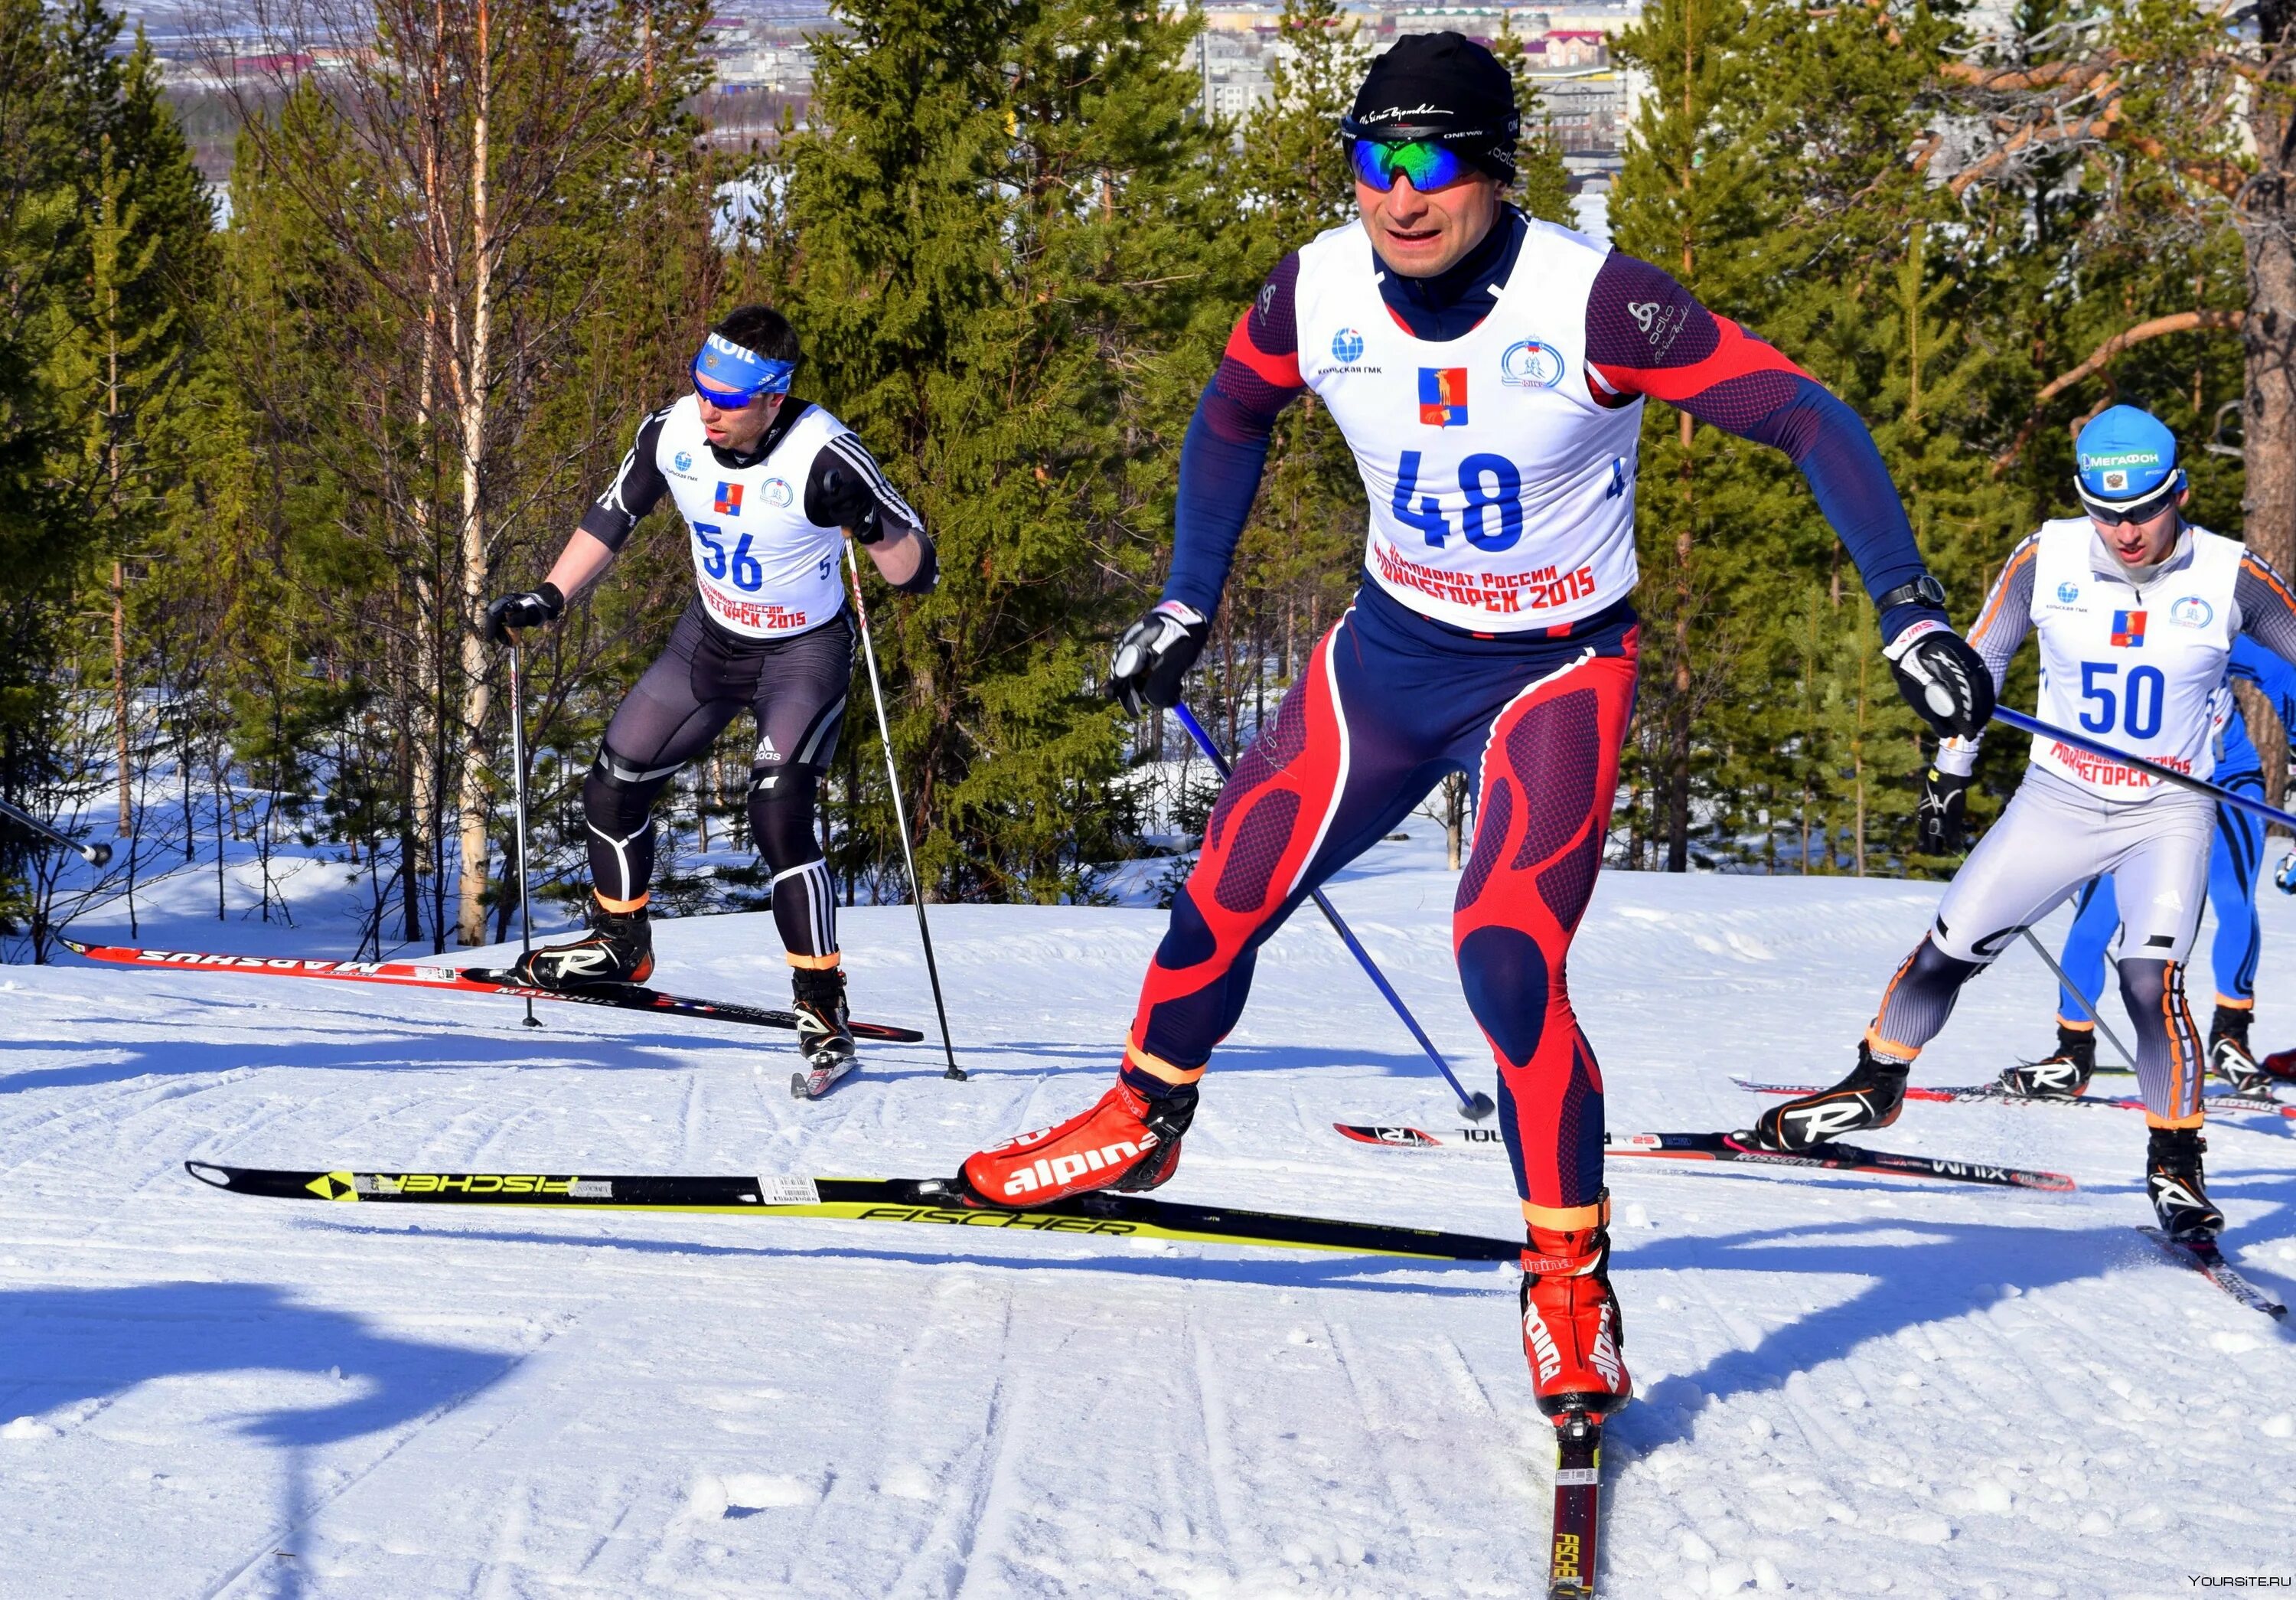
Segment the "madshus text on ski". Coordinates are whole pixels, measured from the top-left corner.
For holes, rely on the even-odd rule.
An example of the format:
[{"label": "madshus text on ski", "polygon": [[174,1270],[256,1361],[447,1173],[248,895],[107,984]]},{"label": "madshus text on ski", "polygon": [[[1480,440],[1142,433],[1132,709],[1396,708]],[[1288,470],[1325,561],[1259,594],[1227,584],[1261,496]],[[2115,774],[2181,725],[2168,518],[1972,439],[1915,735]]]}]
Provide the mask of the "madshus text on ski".
[{"label": "madshus text on ski", "polygon": [[[1663,270],[1508,205],[1520,125],[1511,73],[1481,45],[1447,32],[1404,37],[1371,65],[1341,127],[1359,214],[1285,254],[1239,316],[1182,442],[1171,562],[1160,599],[1117,639],[1106,681],[1129,714],[1180,707],[1287,406],[1312,393],[1349,443],[1370,505],[1361,587],[1225,784],[1144,982],[1112,1085],[1074,1116],[973,1152],[941,1179],[775,1180],[193,1170],[225,1189],[316,1199],[656,1205],[1070,1232],[1165,1230],[1158,1235],[1518,1261],[1518,1324],[1533,1395],[1556,1432],[1558,1467],[1549,1595],[1595,1592],[1601,1429],[1633,1393],[1611,1264],[1606,1153],[2059,1189],[2062,1175],[1902,1155],[1840,1143],[1901,1116],[1911,1063],[1946,1022],[1960,989],[2058,904],[2079,897],[2054,1055],[2010,1068],[1989,1095],[2081,1103],[2096,1063],[2105,949],[2117,926],[2156,1237],[2235,1293],[2203,1170],[2206,1077],[2260,1100],[2292,1065],[2250,1050],[2262,833],[2244,810],[2262,781],[2231,707],[2231,680],[2254,683],[2296,723],[2296,595],[2259,556],[2186,521],[2177,439],[2146,412],[2116,405],[2078,436],[2077,515],[2047,521],[2015,549],[1964,639],[1864,421],[1778,349],[1703,305]],[[1650,398],[1790,459],[1872,595],[1894,681],[1939,741],[1919,807],[1925,847],[1959,852],[1977,752],[2013,657],[2031,635],[2044,669],[2030,767],[1881,995],[1849,1075],[1726,1133],[1609,1135],[1601,1069],[1566,989],[1567,956],[1600,871],[1636,685],[1637,446]],[[640,519],[667,499],[686,523],[695,598],[610,722],[583,789],[592,894],[589,932],[455,985],[704,1014],[708,1003],[649,989],[654,800],[746,708],[757,726],[747,802],[793,986],[791,1023],[806,1061],[794,1090],[816,1095],[853,1067],[856,1051],[816,797],[844,726],[857,644],[875,681],[857,549],[897,591],[929,592],[938,562],[925,524],[851,429],[791,390],[804,355],[779,312],[746,305],[707,333],[682,397],[638,423],[630,451],[541,581],[488,607],[487,637],[512,651],[603,578]],[[1143,1196],[1174,1179],[1213,1052],[1245,1008],[1259,948],[1325,881],[1394,828],[1447,773],[1465,775],[1477,820],[1455,902],[1453,949],[1467,1004],[1496,1060],[1499,1129],[1524,1219],[1521,1244],[1179,1205]],[[2188,1010],[2183,973],[2209,902],[2218,911],[2216,1012],[2205,1041]],[[1440,1145],[1433,1135],[1347,1126],[1364,1143]],[[426,976],[313,971],[293,975],[421,983]]]}]

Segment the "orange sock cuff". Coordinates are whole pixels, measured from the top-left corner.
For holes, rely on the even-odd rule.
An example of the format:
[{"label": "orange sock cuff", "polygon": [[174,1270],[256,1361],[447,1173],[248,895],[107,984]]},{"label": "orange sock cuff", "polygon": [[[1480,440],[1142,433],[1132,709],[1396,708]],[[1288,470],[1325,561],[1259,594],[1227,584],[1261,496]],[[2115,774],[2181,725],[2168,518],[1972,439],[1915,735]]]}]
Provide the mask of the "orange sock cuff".
[{"label": "orange sock cuff", "polygon": [[1205,1067],[1183,1068],[1164,1061],[1135,1045],[1128,1044],[1125,1054],[1125,1064],[1161,1081],[1176,1086],[1193,1085],[1205,1074]]},{"label": "orange sock cuff", "polygon": [[2253,998],[2241,999],[2229,998],[2219,993],[2215,997],[2215,1004],[2219,1008],[2238,1011],[2253,1011],[2255,1003]]},{"label": "orange sock cuff", "polygon": [[2197,1128],[2204,1124],[2205,1113],[2204,1109],[2187,1117],[2174,1119],[2162,1118],[2148,1111],[2145,1119],[2149,1128],[2168,1129]]},{"label": "orange sock cuff", "polygon": [[617,900],[605,896],[594,889],[594,900],[597,906],[607,912],[618,915],[627,915],[644,908],[650,900],[650,892],[642,892],[635,899]]},{"label": "orange sock cuff", "polygon": [[1896,1063],[1909,1063],[1918,1057],[1920,1046],[1906,1045],[1887,1038],[1879,1032],[1878,1026],[1868,1026],[1864,1041],[1874,1054]]},{"label": "orange sock cuff", "polygon": [[1551,1207],[1538,1205],[1527,1201],[1521,1202],[1521,1210],[1528,1226],[1554,1232],[1576,1231],[1607,1225],[1610,1218],[1609,1197],[1606,1191],[1603,1197],[1594,1203],[1573,1207]]},{"label": "orange sock cuff", "polygon": [[785,958],[789,965],[796,969],[820,971],[837,969],[841,964],[841,951],[832,951],[823,956],[800,955],[793,952],[785,953]]},{"label": "orange sock cuff", "polygon": [[2085,1018],[2077,1020],[2068,1019],[2060,1014],[2056,1019],[2057,1024],[2061,1029],[2079,1032],[2093,1032],[2095,1025],[2091,1020]]}]

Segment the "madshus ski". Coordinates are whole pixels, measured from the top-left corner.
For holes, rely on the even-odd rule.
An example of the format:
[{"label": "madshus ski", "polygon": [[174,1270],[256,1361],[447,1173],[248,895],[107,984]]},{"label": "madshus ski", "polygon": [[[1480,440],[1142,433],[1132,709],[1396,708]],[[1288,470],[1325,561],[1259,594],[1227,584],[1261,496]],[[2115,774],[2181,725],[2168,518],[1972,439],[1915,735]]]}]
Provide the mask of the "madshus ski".
[{"label": "madshus ski", "polygon": [[2226,1261],[2215,1240],[2188,1242],[2175,1240],[2157,1227],[2141,1227],[2136,1230],[2153,1241],[2171,1259],[2200,1272],[2240,1304],[2279,1320],[2287,1317],[2287,1307],[2269,1298]]},{"label": "madshus ski", "polygon": [[[2140,1097],[2082,1095],[2077,1098],[2059,1099],[2019,1095],[1997,1083],[1955,1086],[1907,1086],[1904,1096],[1910,1100],[1958,1104],[1989,1103],[2143,1111],[2145,1104]],[[2252,1112],[2296,1116],[2296,1108],[2267,1096],[2221,1093],[2204,1095],[2203,1107],[2211,1113]],[[1779,1096],[1798,1096],[1818,1092],[1822,1087],[1767,1083],[1734,1078],[1733,1082],[1751,1092]]]},{"label": "madshus ski", "polygon": [[[595,984],[568,991],[516,983],[504,970],[400,962],[365,963],[289,957],[272,957],[87,945],[66,938],[61,941],[76,953],[99,962],[171,971],[253,974],[375,983],[391,986],[565,1002],[792,1030],[800,1026],[794,1013],[695,998],[637,985]],[[883,1042],[918,1043],[925,1037],[919,1030],[855,1021],[849,1024],[855,1036]]]},{"label": "madshus ski", "polygon": [[[1749,1135],[1720,1132],[1611,1133],[1604,1136],[1607,1155],[1739,1163],[1775,1169],[1837,1170],[2066,1193],[2077,1187],[2072,1177],[2060,1173],[1889,1152],[1836,1143],[1819,1144],[1800,1152],[1775,1152],[1754,1144]],[[1496,1146],[1497,1135],[1482,1129],[1456,1128],[1442,1137],[1412,1127],[1333,1124],[1336,1130],[1352,1141],[1393,1148],[1437,1149],[1455,1141],[1459,1145]]]},{"label": "madshus ski", "polygon": [[1188,1204],[1110,1192],[1090,1194],[1022,1211],[980,1208],[963,1204],[948,1180],[849,1177],[402,1172],[251,1169],[190,1160],[185,1165],[192,1177],[229,1193],[272,1198],[366,1203],[474,1205],[553,1210],[641,1210],[927,1224],[1074,1235],[1313,1250],[1472,1262],[1519,1260],[1522,1243],[1432,1230]]}]

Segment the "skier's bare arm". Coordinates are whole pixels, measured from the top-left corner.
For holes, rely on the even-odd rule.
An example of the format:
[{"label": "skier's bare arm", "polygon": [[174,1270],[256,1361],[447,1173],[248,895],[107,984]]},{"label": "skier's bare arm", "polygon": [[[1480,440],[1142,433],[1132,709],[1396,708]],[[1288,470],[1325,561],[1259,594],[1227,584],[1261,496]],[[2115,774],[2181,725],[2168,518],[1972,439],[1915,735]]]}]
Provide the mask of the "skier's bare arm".
[{"label": "skier's bare arm", "polygon": [[583,528],[578,527],[567,542],[546,578],[570,603],[593,585],[611,567],[619,552]]}]

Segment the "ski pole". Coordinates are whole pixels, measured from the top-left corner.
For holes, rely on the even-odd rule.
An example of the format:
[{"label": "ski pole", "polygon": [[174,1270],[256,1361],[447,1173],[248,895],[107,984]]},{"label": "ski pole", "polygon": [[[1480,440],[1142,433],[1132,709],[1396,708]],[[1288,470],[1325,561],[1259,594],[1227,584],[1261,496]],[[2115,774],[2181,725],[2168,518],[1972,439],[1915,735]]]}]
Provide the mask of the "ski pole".
[{"label": "ski pole", "polygon": [[41,838],[75,852],[92,866],[101,868],[108,865],[113,852],[109,843],[83,844],[36,816],[4,800],[0,800],[0,816],[13,822]]},{"label": "ski pole", "polygon": [[[528,836],[527,756],[522,710],[521,653],[513,636],[508,650],[512,734],[514,763],[514,843],[516,851],[522,954],[531,953],[531,926],[529,898]],[[534,1029],[542,1026],[535,1013],[531,996],[527,997],[524,1025]]]},{"label": "ski pole", "polygon": [[2240,808],[2295,832],[2296,815],[2144,758],[2121,751],[2087,734],[2059,727],[2011,709],[1996,706],[1992,718],[2018,730],[2038,736],[2051,738],[2128,766],[2156,779],[2210,796],[2218,803]]},{"label": "ski pole", "polygon": [[[1464,1114],[1471,1120],[1480,1120],[1496,1109],[1491,1096],[1480,1091],[1470,1095],[1402,1000],[1320,889],[1311,891],[1311,898],[1355,958],[1459,1098]],[[1185,702],[1173,707],[1177,718],[1224,782],[1230,776],[1230,767]]]},{"label": "ski pole", "polygon": [[868,622],[857,549],[849,539],[847,546],[858,628],[878,720],[896,820],[919,923],[921,939],[947,1058],[945,1079],[964,1081],[969,1077],[955,1060],[939,979],[895,766],[889,724]]},{"label": "ski pole", "polygon": [[2077,1005],[2102,1036],[2112,1044],[2126,1065],[2133,1069],[2135,1064],[2134,1055],[2103,1022],[2098,1010],[2072,981],[2059,963],[2028,927],[2019,931],[2059,981],[2064,993],[2071,996]]}]

